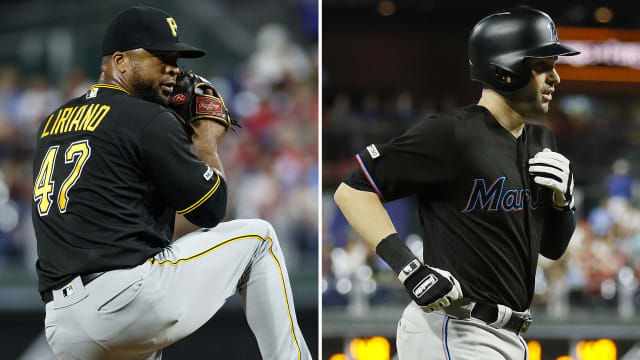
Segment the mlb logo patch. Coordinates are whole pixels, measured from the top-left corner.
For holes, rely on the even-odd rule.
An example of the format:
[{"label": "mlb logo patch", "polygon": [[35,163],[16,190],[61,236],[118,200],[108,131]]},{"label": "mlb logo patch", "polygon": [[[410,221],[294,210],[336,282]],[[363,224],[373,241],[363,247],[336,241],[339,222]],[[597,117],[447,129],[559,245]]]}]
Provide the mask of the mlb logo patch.
[{"label": "mlb logo patch", "polygon": [[62,291],[63,297],[67,297],[73,294],[74,292],[73,286],[72,285],[68,285],[68,286],[62,289]]},{"label": "mlb logo patch", "polygon": [[222,116],[222,107],[221,103],[219,99],[214,97],[208,97],[198,96],[196,102],[196,114],[205,115]]},{"label": "mlb logo patch", "polygon": [[97,88],[93,88],[91,89],[90,89],[86,96],[86,100],[87,99],[95,98],[97,95],[99,89]]},{"label": "mlb logo patch", "polygon": [[213,169],[211,167],[207,167],[207,171],[203,174],[203,176],[205,179],[205,180],[209,181],[212,177],[214,173]]},{"label": "mlb logo patch", "polygon": [[413,260],[403,268],[402,272],[403,272],[405,276],[408,276],[412,274],[420,265],[419,261],[414,259],[415,260]]},{"label": "mlb logo patch", "polygon": [[374,159],[380,156],[380,153],[374,144],[372,144],[366,147],[366,148],[370,155],[372,159]]}]

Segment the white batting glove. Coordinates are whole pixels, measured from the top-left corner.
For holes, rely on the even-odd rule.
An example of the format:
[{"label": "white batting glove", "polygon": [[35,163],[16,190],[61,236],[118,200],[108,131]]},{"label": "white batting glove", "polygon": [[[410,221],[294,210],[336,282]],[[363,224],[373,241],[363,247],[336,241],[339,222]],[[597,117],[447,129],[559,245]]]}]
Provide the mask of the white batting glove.
[{"label": "white batting glove", "polygon": [[574,202],[573,195],[574,185],[573,174],[570,167],[570,161],[560,153],[554,152],[546,147],[542,152],[538,152],[533,158],[529,159],[529,172],[534,178],[535,183],[553,190],[553,194],[552,198],[554,206],[561,208],[567,207],[574,208]]},{"label": "white batting glove", "polygon": [[451,274],[448,271],[433,267],[430,267],[430,269],[435,271],[442,275],[446,279],[453,285],[451,290],[441,298],[430,304],[426,306],[422,306],[423,311],[427,312],[427,313],[442,309],[450,305],[454,301],[462,298],[463,296],[461,286],[458,280]]}]

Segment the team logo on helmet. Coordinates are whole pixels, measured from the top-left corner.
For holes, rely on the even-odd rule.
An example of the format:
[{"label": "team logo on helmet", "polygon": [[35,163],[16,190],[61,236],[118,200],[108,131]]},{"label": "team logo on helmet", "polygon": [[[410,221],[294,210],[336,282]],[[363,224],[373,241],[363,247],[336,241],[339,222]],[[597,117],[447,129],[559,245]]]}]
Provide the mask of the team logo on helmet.
[{"label": "team logo on helmet", "polygon": [[550,21],[547,25],[547,27],[550,32],[551,37],[551,41],[557,42],[559,41],[556,28],[554,24],[551,22]]},{"label": "team logo on helmet", "polygon": [[182,93],[175,94],[172,98],[171,102],[174,104],[179,105],[185,102],[187,98],[186,94]]}]

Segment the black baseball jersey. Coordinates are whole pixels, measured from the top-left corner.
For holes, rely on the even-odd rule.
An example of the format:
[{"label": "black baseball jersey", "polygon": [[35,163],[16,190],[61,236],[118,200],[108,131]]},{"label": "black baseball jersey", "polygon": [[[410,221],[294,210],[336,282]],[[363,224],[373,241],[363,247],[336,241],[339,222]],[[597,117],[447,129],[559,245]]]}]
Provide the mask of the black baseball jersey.
[{"label": "black baseball jersey", "polygon": [[424,241],[424,263],[447,270],[461,282],[464,296],[477,301],[502,304],[521,311],[529,307],[533,294],[538,253],[547,251],[550,257],[558,258],[565,249],[574,226],[573,211],[559,211],[552,207],[550,190],[534,183],[528,172],[527,160],[546,147],[555,151],[555,144],[551,132],[544,126],[526,123],[521,136],[516,138],[499,124],[486,108],[474,105],[460,109],[446,116],[426,118],[402,135],[385,144],[372,144],[355,156],[361,171],[355,171],[344,182],[357,189],[377,192],[384,202],[416,194]]},{"label": "black baseball jersey", "polygon": [[226,210],[226,186],[222,177],[196,157],[191,151],[184,131],[176,118],[161,105],[139,99],[118,86],[99,84],[91,87],[86,95],[73,99],[45,118],[38,131],[33,170],[34,188],[32,215],[37,240],[38,258],[36,265],[40,292],[62,285],[77,275],[135,266],[140,264],[166,247],[172,237],[176,211],[199,226],[215,226],[223,217]]}]

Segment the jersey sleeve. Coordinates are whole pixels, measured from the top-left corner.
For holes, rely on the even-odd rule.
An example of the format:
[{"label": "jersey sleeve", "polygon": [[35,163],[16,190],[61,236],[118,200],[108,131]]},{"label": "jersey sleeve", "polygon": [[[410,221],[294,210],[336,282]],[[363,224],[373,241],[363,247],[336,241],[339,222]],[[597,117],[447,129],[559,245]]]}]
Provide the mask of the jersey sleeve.
[{"label": "jersey sleeve", "polygon": [[362,171],[358,166],[343,180],[343,182],[353,188],[358,190],[371,192],[375,192],[375,190]]},{"label": "jersey sleeve", "polygon": [[385,144],[371,144],[355,156],[361,175],[353,174],[347,179],[347,184],[351,183],[361,190],[365,190],[363,178],[380,197],[384,201],[392,201],[421,191],[441,183],[445,183],[455,179],[458,169],[455,141],[455,124],[452,118],[430,117],[424,119],[405,133]]},{"label": "jersey sleeve", "polygon": [[225,217],[227,196],[225,181],[218,173],[195,156],[189,147],[185,133],[176,119],[169,112],[162,112],[148,122],[141,133],[141,141],[142,155],[152,181],[156,186],[169,205],[176,209],[177,213],[183,215],[195,225],[203,227],[214,227]]}]

